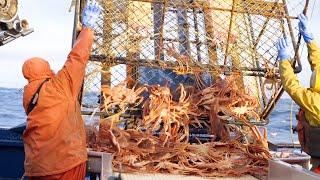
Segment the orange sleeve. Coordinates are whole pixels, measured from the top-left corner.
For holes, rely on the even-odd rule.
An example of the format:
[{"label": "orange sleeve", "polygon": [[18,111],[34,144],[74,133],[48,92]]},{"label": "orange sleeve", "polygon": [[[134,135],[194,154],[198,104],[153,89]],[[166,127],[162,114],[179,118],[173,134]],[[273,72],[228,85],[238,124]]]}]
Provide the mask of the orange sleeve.
[{"label": "orange sleeve", "polygon": [[68,92],[65,92],[70,95],[76,99],[80,91],[83,81],[85,73],[85,68],[89,58],[91,52],[93,41],[93,37],[94,33],[93,30],[92,30],[88,28],[84,28],[80,33],[76,41],[72,50],[69,54],[66,62],[63,67],[61,71],[59,71],[56,77],[59,82],[59,86]]}]

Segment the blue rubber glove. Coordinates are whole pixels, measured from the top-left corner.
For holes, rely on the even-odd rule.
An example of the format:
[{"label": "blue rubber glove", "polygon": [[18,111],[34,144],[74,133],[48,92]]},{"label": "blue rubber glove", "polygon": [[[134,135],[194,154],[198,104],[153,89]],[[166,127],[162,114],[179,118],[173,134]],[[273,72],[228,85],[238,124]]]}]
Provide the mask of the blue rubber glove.
[{"label": "blue rubber glove", "polygon": [[101,6],[94,0],[87,0],[87,3],[83,11],[82,18],[82,25],[89,28],[94,29],[95,26],[98,20],[100,14],[102,10]]},{"label": "blue rubber glove", "polygon": [[291,54],[291,53],[288,42],[287,41],[285,38],[280,38],[277,43],[278,55],[278,57],[279,61],[288,60],[292,57]]},{"label": "blue rubber glove", "polygon": [[300,33],[303,37],[306,43],[307,43],[311,42],[314,38],[313,34],[312,33],[309,28],[309,24],[308,19],[304,14],[299,14],[298,16],[299,22],[300,20],[299,25],[298,23]]}]

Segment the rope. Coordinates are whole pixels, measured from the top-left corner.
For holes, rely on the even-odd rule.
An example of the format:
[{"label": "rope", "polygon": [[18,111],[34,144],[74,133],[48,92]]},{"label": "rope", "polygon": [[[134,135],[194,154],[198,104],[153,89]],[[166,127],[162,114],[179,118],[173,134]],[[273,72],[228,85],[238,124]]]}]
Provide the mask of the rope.
[{"label": "rope", "polygon": [[293,146],[294,147],[293,131],[293,106],[294,102],[292,99],[290,107],[290,139]]}]

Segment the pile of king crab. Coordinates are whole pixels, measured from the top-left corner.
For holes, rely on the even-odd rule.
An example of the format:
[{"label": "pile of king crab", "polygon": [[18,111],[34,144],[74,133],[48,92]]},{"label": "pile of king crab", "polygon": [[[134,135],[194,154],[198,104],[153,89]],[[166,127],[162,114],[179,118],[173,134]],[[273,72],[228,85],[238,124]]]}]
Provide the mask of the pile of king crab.
[{"label": "pile of king crab", "polygon": [[[201,89],[185,87],[181,84],[176,91],[179,96],[175,97],[168,86],[140,86],[127,88],[127,81],[113,87],[106,87],[102,89],[104,99],[102,109],[106,112],[111,112],[114,107],[118,109],[117,113],[101,120],[99,126],[99,130],[90,131],[87,136],[88,147],[95,151],[113,153],[113,167],[115,171],[134,173],[162,173],[186,175],[193,175],[205,177],[215,177],[251,175],[267,175],[268,161],[271,157],[268,148],[265,128],[260,129],[250,123],[250,119],[259,119],[258,111],[260,106],[257,98],[250,96],[248,92],[237,85],[237,77],[229,76],[224,79],[218,77],[211,86]],[[132,107],[142,107],[142,115],[136,125],[126,129],[120,128],[120,115]],[[211,139],[205,142],[199,140],[195,143],[190,143],[190,128],[207,129],[209,134],[214,135]],[[226,123],[230,118],[241,123],[241,126],[234,125]],[[201,118],[206,116],[208,120]]]}]

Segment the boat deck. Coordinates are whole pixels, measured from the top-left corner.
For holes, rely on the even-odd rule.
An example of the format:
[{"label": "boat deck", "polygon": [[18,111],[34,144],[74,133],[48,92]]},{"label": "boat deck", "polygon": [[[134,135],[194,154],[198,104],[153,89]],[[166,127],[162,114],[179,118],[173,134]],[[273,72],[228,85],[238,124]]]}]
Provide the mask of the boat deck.
[{"label": "boat deck", "polygon": [[[206,178],[194,176],[173,175],[169,174],[130,174],[125,173],[121,174],[122,179],[129,180],[176,180],[180,179],[187,180],[208,180],[211,178]],[[233,179],[242,180],[256,180],[258,179],[254,177],[249,175],[245,175],[247,176],[235,177],[216,177],[213,179],[222,180],[235,180]],[[118,176],[118,175],[119,174],[115,175]]]}]

